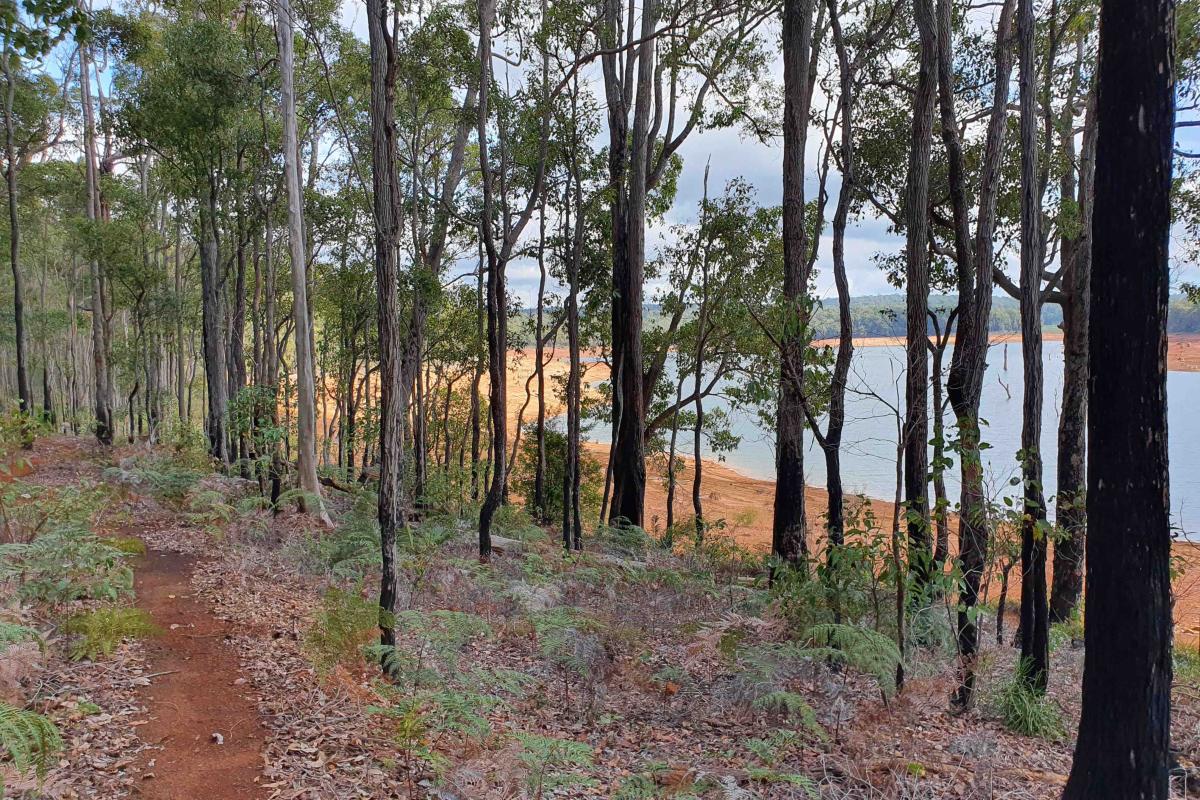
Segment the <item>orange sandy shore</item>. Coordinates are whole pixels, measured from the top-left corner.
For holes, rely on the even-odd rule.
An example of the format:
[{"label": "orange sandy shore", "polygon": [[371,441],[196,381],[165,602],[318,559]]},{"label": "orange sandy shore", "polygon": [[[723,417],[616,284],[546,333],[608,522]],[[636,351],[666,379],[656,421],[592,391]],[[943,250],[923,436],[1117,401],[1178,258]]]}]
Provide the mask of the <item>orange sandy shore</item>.
[{"label": "orange sandy shore", "polygon": [[[750,550],[765,551],[770,547],[775,482],[746,476],[721,463],[705,459],[703,463],[703,507],[707,518],[726,520],[725,533]],[[1183,641],[1200,646],[1200,544],[1177,542],[1173,547],[1178,575],[1175,581],[1175,615],[1177,636]],[[511,435],[526,397],[525,388],[533,367],[533,353],[529,351],[523,355],[512,354],[508,391]],[[1172,334],[1169,338],[1169,369],[1176,371],[1200,371],[1200,334]],[[664,527],[666,516],[666,486],[662,476],[651,468],[646,490],[646,526],[651,529]],[[684,470],[678,477],[675,512],[677,520],[686,520],[692,516],[691,491],[693,467],[691,458],[684,457]],[[827,494],[823,488],[808,486],[804,492],[810,520],[820,520],[827,510]],[[561,349],[555,352],[547,351],[547,387],[556,385],[550,377],[566,373],[568,353]],[[876,518],[885,529],[890,528],[893,505],[889,500],[871,500]],[[903,339],[881,338],[856,339],[856,346],[903,346]],[[607,461],[608,445],[588,441],[585,448],[603,465]],[[536,415],[536,383],[530,383],[531,400],[522,418],[525,423]],[[604,365],[589,365],[585,381],[592,382],[604,379]],[[1019,343],[1021,337],[1014,335],[993,336],[993,344]],[[556,398],[549,402],[549,414],[562,413]],[[1046,340],[1061,339],[1061,332],[1046,332]],[[1009,595],[1010,599],[1020,597],[1015,584]]]}]

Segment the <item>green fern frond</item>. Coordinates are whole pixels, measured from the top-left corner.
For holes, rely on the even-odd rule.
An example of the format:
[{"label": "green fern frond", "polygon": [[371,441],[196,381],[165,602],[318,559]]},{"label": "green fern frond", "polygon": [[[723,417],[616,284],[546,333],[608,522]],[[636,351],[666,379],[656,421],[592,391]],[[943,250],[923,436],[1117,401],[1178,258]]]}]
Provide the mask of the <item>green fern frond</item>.
[{"label": "green fern frond", "polygon": [[35,630],[27,626],[6,622],[0,622],[0,654],[4,653],[12,644],[30,641],[36,641],[41,647],[42,641],[40,634]]},{"label": "green fern frond", "polygon": [[819,740],[823,741],[828,738],[827,733],[817,719],[813,708],[803,696],[797,693],[780,690],[767,693],[756,699],[753,703],[753,707],[770,712],[780,714],[802,729],[810,733]]},{"label": "green fern frond", "polygon": [[842,624],[824,624],[814,626],[808,630],[808,636],[814,645],[831,649],[828,655],[844,661],[862,672],[872,675],[886,694],[894,694],[896,669],[901,662],[901,655],[895,643],[885,635],[864,627]]},{"label": "green fern frond", "polygon": [[69,655],[72,660],[96,660],[102,656],[110,656],[123,640],[158,635],[162,631],[153,623],[149,613],[141,609],[129,607],[107,607],[77,615],[66,621],[64,631],[77,637],[70,648]]},{"label": "green fern frond", "polygon": [[[23,774],[33,771],[39,778],[43,777],[53,762],[54,757],[62,748],[63,744],[59,731],[51,720],[35,712],[17,708],[8,704],[0,703],[0,751],[7,755],[16,771]],[[2,795],[2,784],[0,784],[0,795]]]}]

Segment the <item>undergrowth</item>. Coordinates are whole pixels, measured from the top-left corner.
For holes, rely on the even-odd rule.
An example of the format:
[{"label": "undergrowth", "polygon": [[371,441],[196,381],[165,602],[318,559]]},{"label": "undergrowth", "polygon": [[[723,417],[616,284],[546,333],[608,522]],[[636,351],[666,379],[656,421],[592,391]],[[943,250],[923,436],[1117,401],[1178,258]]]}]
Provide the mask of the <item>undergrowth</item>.
[{"label": "undergrowth", "polygon": [[153,622],[147,611],[133,607],[104,607],[76,615],[68,619],[64,627],[65,632],[75,637],[68,653],[73,661],[88,660],[94,661],[112,655],[121,642],[127,639],[144,638],[157,635],[162,632]]},{"label": "undergrowth", "polygon": [[[42,778],[53,763],[56,755],[63,747],[61,736],[56,726],[47,717],[32,711],[21,709],[6,703],[0,703],[0,752],[4,753],[17,773],[24,775],[33,773]],[[0,775],[0,797],[4,796],[4,781]]]},{"label": "undergrowth", "polygon": [[17,581],[17,595],[26,601],[52,603],[62,603],[78,599],[89,599],[115,601],[133,593],[133,573],[127,563],[128,554],[76,524],[52,529],[38,536],[30,542],[0,545],[0,579]]}]

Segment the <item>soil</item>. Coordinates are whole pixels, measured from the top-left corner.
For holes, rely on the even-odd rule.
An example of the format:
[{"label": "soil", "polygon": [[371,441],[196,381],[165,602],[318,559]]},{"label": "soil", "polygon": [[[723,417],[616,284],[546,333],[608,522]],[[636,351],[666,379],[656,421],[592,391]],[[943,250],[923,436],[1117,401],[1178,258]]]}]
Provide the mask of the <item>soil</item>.
[{"label": "soil", "polygon": [[266,796],[260,785],[263,730],[254,702],[243,694],[248,681],[240,675],[236,654],[224,643],[230,636],[230,625],[218,619],[195,596],[190,582],[195,560],[186,554],[149,549],[135,570],[138,605],[149,612],[163,632],[147,644],[152,684],[142,690],[149,720],[140,733],[143,739],[162,748],[145,753],[139,794],[155,800],[255,800]]}]

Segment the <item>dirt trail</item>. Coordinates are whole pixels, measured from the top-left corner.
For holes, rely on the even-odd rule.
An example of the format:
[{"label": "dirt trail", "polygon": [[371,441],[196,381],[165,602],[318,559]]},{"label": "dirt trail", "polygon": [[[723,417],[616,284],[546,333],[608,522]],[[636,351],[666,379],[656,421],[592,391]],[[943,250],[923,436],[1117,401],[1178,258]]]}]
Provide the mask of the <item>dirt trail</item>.
[{"label": "dirt trail", "polygon": [[136,567],[136,588],[139,606],[147,610],[164,632],[147,642],[151,673],[160,673],[143,692],[148,710],[148,721],[139,734],[147,742],[164,748],[148,752],[143,767],[144,778],[138,787],[141,797],[157,800],[258,800],[266,794],[256,783],[260,775],[263,729],[254,703],[244,695],[250,685],[241,678],[235,654],[223,645],[229,625],[215,618],[203,602],[195,598],[190,583],[193,561],[189,555],[151,549]]}]

